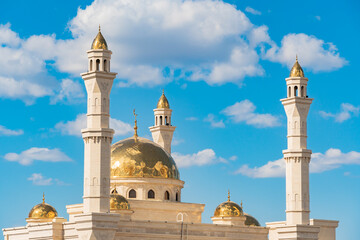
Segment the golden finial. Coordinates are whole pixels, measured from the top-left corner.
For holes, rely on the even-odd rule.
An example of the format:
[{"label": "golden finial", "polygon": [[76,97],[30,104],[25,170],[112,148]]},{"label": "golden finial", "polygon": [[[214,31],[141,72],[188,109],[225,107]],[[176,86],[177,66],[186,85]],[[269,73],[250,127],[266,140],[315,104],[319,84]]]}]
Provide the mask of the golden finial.
[{"label": "golden finial", "polygon": [[228,190],[228,201],[230,201],[230,190]]},{"label": "golden finial", "polygon": [[101,32],[101,27],[99,23],[99,32]]},{"label": "golden finial", "polygon": [[137,114],[135,112],[135,108],[133,111],[133,114],[135,118],[134,134],[135,143],[137,140],[137,136],[138,138],[137,131],[138,127],[137,126],[137,118],[136,120]]},{"label": "golden finial", "polygon": [[43,199],[42,197],[43,202],[41,203],[45,204],[45,195],[43,191]]},{"label": "golden finial", "polygon": [[290,77],[304,77],[304,73],[303,70],[300,65],[298,61],[298,57],[296,53],[296,61],[293,66],[290,72],[289,78]]}]

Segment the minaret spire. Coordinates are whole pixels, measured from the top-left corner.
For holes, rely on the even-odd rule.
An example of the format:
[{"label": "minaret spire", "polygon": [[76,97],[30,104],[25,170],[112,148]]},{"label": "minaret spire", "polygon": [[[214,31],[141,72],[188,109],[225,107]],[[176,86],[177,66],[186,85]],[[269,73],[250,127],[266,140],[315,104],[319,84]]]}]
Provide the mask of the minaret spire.
[{"label": "minaret spire", "polygon": [[99,32],[95,38],[92,45],[91,50],[87,51],[88,57],[89,68],[88,72],[81,74],[85,84],[87,93],[87,128],[82,130],[82,136],[84,140],[85,147],[84,156],[84,196],[83,194],[84,204],[83,209],[84,213],[108,213],[110,208],[109,201],[110,195],[109,191],[110,187],[110,151],[114,130],[109,127],[110,111],[109,112],[110,93],[116,73],[110,72],[110,63],[112,51],[108,50],[106,41],[100,31],[100,24],[99,26]]},{"label": "minaret spire", "polygon": [[170,105],[165,95],[164,90],[162,90],[162,94],[158,102],[157,107],[157,108],[153,110],[154,112],[155,118],[155,122],[154,126],[150,127],[150,131],[152,132],[153,141],[158,144],[162,146],[168,153],[171,153],[171,144],[173,135],[173,131],[174,133],[176,127],[171,125],[171,120],[172,110],[170,109]]},{"label": "minaret spire", "polygon": [[296,62],[291,70],[290,77],[286,78],[287,90],[287,98],[281,100],[286,112],[288,125],[287,126],[288,149],[283,151],[284,157],[286,164],[286,221],[287,225],[304,224],[309,224],[309,216],[310,212],[309,203],[309,166],[311,155],[311,150],[307,149],[307,117],[312,99],[307,97],[307,87],[308,79],[304,77],[304,74],[296,55]]}]

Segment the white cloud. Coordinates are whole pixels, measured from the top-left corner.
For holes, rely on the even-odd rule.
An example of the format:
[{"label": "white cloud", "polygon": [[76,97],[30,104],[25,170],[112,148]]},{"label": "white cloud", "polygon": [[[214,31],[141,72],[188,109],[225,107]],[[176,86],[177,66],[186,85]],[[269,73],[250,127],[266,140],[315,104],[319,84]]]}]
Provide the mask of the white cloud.
[{"label": "white cloud", "polygon": [[20,153],[19,154],[15,153],[7,153],[4,157],[5,160],[9,161],[18,162],[22,165],[29,165],[33,163],[34,161],[53,162],[59,162],[72,161],[66,154],[62,152],[58,149],[54,149],[42,148],[33,147]]},{"label": "white cloud", "polygon": [[[55,129],[59,131],[64,135],[81,136],[81,129],[85,129],[86,128],[87,120],[86,114],[79,114],[74,121],[60,122],[55,125]],[[125,135],[130,133],[134,130],[133,129],[130,124],[122,122],[123,121],[111,118],[110,119],[110,128],[111,128],[115,130],[115,136]]]},{"label": "white cloud", "polygon": [[216,156],[214,150],[210,149],[205,149],[203,150],[193,154],[188,154],[184,155],[176,152],[172,154],[172,158],[173,157],[178,167],[183,168],[193,166],[201,166],[213,164],[220,162],[225,162],[227,161],[223,158]]},{"label": "white cloud", "polygon": [[184,120],[191,121],[196,121],[199,119],[196,117],[188,117]]},{"label": "white cloud", "polygon": [[225,128],[225,124],[224,124],[223,120],[217,121],[215,120],[215,116],[212,114],[208,114],[208,116],[203,120],[206,122],[210,122],[211,126],[211,127],[216,128]]},{"label": "white cloud", "polygon": [[342,103],[341,106],[341,110],[339,113],[335,114],[322,111],[319,112],[322,117],[326,119],[329,118],[334,118],[336,122],[342,123],[343,122],[346,120],[350,119],[353,116],[358,116],[360,111],[360,105],[359,107],[355,107],[354,105],[347,103]]},{"label": "white cloud", "polygon": [[74,81],[70,79],[63,79],[61,82],[60,87],[61,85],[61,90],[57,94],[52,97],[51,102],[53,104],[60,102],[74,103],[84,101],[85,95],[83,89],[83,85],[78,82]]},{"label": "white cloud", "polygon": [[16,99],[20,99],[24,101],[27,105],[33,104],[36,98],[53,95],[53,93],[51,89],[45,86],[35,83],[23,80],[16,80],[13,78],[1,77],[0,75],[0,85],[2,86],[0,89],[0,97],[5,98]]},{"label": "white cloud", "polygon": [[18,136],[23,134],[24,133],[23,130],[14,130],[8,129],[4,126],[0,125],[0,137],[1,135],[10,136]]},{"label": "white cloud", "polygon": [[51,178],[46,178],[40,173],[34,173],[26,180],[32,181],[33,185],[39,185],[43,186],[48,185],[52,185],[53,183],[53,179]]},{"label": "white cloud", "polygon": [[245,11],[250,13],[254,15],[261,15],[261,12],[252,8],[248,6],[248,7],[245,8]]},{"label": "white cloud", "polygon": [[252,102],[246,99],[240,102],[237,102],[233,105],[227,107],[221,112],[224,114],[230,117],[235,123],[239,123],[243,122],[247,124],[248,125],[252,125],[259,128],[272,127],[279,126],[280,124],[279,119],[276,117],[270,114],[263,114],[255,113],[256,107]]},{"label": "white cloud", "polygon": [[330,42],[324,42],[323,40],[319,39],[314,36],[310,36],[303,33],[297,34],[289,34],[283,37],[280,48],[275,45],[270,49],[266,53],[264,57],[270,61],[279,62],[286,65],[290,68],[292,67],[295,61],[295,56],[298,55],[299,59],[300,65],[305,68],[315,72],[324,71],[330,71],[338,69],[344,66],[347,62],[344,58],[340,57],[338,50],[334,44]]},{"label": "white cloud", "polygon": [[[360,165],[360,152],[352,151],[347,153],[343,153],[338,149],[329,148],[325,153],[313,153],[312,158],[310,164],[310,173],[319,173],[327,171],[338,168],[344,165]],[[266,164],[260,167],[251,168],[247,165],[241,166],[235,173],[244,175],[249,177],[256,178],[281,177],[285,177],[285,161],[282,159],[278,159],[280,160],[270,161]]]},{"label": "white cloud", "polygon": [[[51,96],[51,102],[68,101],[68,97],[81,95],[80,91],[71,92],[64,81],[56,81],[46,69],[50,69],[75,76],[87,69],[86,51],[90,48],[91,43],[96,34],[98,24],[102,24],[102,31],[112,52],[112,71],[118,72],[119,82],[116,86],[128,86],[134,84],[141,86],[153,86],[167,83],[175,78],[173,72],[178,69],[188,81],[205,81],[211,85],[219,85],[231,82],[241,86],[244,78],[249,77],[261,76],[265,73],[259,62],[259,54],[266,59],[291,66],[297,53],[303,66],[314,71],[327,71],[341,68],[347,61],[340,57],[335,45],[305,34],[290,34],[284,37],[280,48],[270,39],[267,26],[254,26],[245,14],[232,5],[222,1],[202,0],[204,1],[162,0],[147,1],[143,0],[103,0],[93,2],[84,9],[79,8],[76,16],[67,23],[73,38],[64,40],[57,38],[55,34],[47,35],[34,35],[27,38],[22,38],[10,28],[10,24],[0,25],[0,56],[7,56],[0,59],[0,79],[10,79],[12,83],[12,94],[0,91],[0,97],[22,100],[31,105],[36,98]],[[247,11],[257,14],[260,12],[248,7]],[[26,87],[16,89],[21,84]],[[265,51],[269,44],[271,50]]]}]

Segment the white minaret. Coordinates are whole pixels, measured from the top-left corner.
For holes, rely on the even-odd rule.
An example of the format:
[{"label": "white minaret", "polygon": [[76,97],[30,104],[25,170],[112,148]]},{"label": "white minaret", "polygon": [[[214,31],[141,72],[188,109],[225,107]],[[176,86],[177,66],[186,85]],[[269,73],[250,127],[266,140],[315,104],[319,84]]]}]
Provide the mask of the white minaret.
[{"label": "white minaret", "polygon": [[109,212],[110,196],[110,149],[113,136],[114,130],[109,128],[109,120],[110,116],[109,112],[110,94],[114,78],[116,77],[116,73],[110,72],[110,61],[112,52],[108,49],[107,44],[100,31],[100,26],[99,31],[92,44],[91,50],[87,51],[89,62],[89,67],[88,72],[81,74],[85,84],[88,96],[87,101],[87,128],[82,130],[82,134],[85,146],[84,153],[84,207],[83,209],[84,213],[104,213]]},{"label": "white minaret", "polygon": [[304,77],[304,73],[296,57],[296,61],[291,70],[289,78],[286,78],[287,88],[287,98],[280,100],[284,106],[288,121],[287,126],[288,131],[287,135],[288,143],[288,149],[283,151],[284,157],[286,164],[286,221],[287,225],[305,224],[309,224],[309,216],[310,212],[309,205],[309,166],[311,155],[311,150],[307,149],[307,117],[312,99],[307,97],[307,85],[308,79]]},{"label": "white minaret", "polygon": [[162,146],[170,155],[171,151],[171,145],[173,134],[175,130],[176,127],[171,125],[171,117],[172,111],[170,107],[169,103],[163,91],[162,95],[159,100],[156,109],[154,109],[155,122],[154,126],[150,127],[149,128],[152,134],[153,141],[158,144]]}]

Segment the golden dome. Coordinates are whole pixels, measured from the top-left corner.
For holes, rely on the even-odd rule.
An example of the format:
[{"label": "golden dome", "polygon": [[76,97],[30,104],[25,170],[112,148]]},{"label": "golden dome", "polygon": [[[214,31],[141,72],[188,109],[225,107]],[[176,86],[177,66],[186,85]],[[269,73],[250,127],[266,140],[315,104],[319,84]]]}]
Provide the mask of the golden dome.
[{"label": "golden dome", "polygon": [[34,219],[50,219],[54,218],[58,216],[56,209],[50,205],[45,203],[45,199],[43,196],[43,202],[39,204],[38,204],[31,209],[29,213],[29,218]]},{"label": "golden dome", "polygon": [[135,138],[131,137],[113,144],[111,150],[111,177],[115,178],[118,177],[133,177],[156,178],[164,178],[179,179],[179,172],[175,162],[171,156],[159,145],[147,139],[139,137]]},{"label": "golden dome", "polygon": [[164,93],[164,90],[157,104],[157,108],[165,108],[169,109],[170,107],[169,103]]},{"label": "golden dome", "polygon": [[252,216],[246,213],[244,213],[245,218],[246,216],[245,225],[248,226],[261,226],[259,222]]},{"label": "golden dome", "polygon": [[296,61],[292,68],[290,72],[290,77],[304,77],[304,73],[302,68],[299,63],[298,60],[297,55],[296,57]]},{"label": "golden dome", "polygon": [[215,217],[238,217],[243,215],[243,211],[241,207],[239,205],[234,202],[231,201],[227,201],[222,203],[215,209],[214,216]]},{"label": "golden dome", "polygon": [[91,48],[92,49],[101,49],[108,50],[108,47],[105,39],[101,33],[100,29],[100,25],[99,27],[99,31],[97,35],[93,41]]},{"label": "golden dome", "polygon": [[113,210],[130,210],[130,205],[127,200],[126,198],[121,195],[117,194],[117,191],[116,193],[111,195],[110,202],[110,209]]}]

